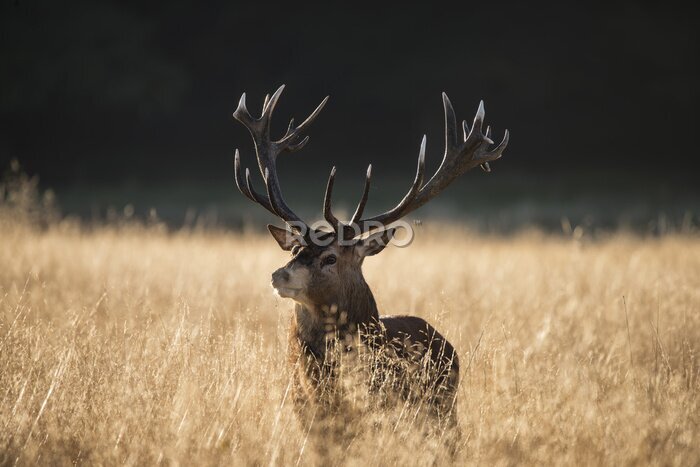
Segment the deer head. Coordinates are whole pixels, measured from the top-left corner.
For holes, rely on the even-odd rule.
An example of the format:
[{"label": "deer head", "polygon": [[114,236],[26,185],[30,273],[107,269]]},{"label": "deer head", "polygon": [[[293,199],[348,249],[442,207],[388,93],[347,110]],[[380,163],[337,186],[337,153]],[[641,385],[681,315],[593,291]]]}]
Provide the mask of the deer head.
[{"label": "deer head", "polygon": [[490,126],[483,133],[484,107],[481,101],[471,128],[463,120],[461,136],[458,131],[455,113],[446,94],[442,94],[445,116],[445,150],[441,164],[433,176],[424,184],[426,136],[422,139],[415,178],[405,197],[393,209],[372,217],[362,218],[368,198],[371,176],[371,164],[367,171],[362,196],[352,217],[347,223],[338,220],[332,212],[331,201],[336,170],[334,166],[329,177],[323,204],[323,214],[331,230],[313,230],[289,208],[283,198],[276,170],[276,159],[281,153],[297,151],[307,144],[309,137],[302,134],[327,103],[327,96],[304,122],[295,127],[293,118],[282,138],[275,141],[270,138],[270,119],[284,87],[283,85],[271,96],[265,96],[261,117],[255,119],[246,108],[246,96],[244,92],[233,116],[248,129],[254,140],[259,168],[265,184],[266,193],[259,193],[253,188],[249,169],[242,175],[239,153],[236,149],[234,167],[237,186],[244,195],[284,221],[289,228],[267,227],[282,249],[291,252],[292,260],[272,274],[272,286],[280,296],[291,299],[311,309],[332,306],[351,312],[357,309],[371,309],[370,314],[376,315],[376,306],[361,271],[364,258],[381,252],[396,232],[390,225],[430,201],[459,176],[477,165],[490,172],[489,163],[500,158],[508,143],[510,133],[506,130],[502,142],[490,150],[492,144]]},{"label": "deer head", "polygon": [[[396,229],[389,229],[375,233],[364,239],[345,245],[334,237],[326,238],[331,241],[326,245],[319,245],[312,242],[304,245],[300,239],[286,230],[273,226],[268,226],[269,231],[277,241],[282,249],[291,251],[292,260],[272,274],[272,286],[280,297],[290,298],[309,307],[335,306],[346,311],[356,299],[364,297],[369,291],[362,274],[361,267],[364,257],[380,253],[390,241]],[[360,308],[365,309],[368,304],[364,302]]]}]

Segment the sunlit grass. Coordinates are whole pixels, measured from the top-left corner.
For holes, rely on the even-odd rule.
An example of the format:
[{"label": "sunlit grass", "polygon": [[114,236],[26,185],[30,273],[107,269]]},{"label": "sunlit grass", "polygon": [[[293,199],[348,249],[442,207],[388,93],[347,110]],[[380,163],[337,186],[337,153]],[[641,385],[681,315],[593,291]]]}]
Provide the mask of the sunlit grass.
[{"label": "sunlit grass", "polygon": [[[292,413],[285,353],[290,304],[271,294],[269,275],[288,258],[269,237],[221,232],[169,232],[158,226],[117,225],[86,229],[64,221],[40,227],[26,219],[4,217],[0,223],[0,464],[146,464],[158,462],[188,464],[307,464],[320,461],[319,447],[328,441],[310,435]],[[694,465],[700,462],[700,432],[698,344],[700,340],[700,239],[686,234],[651,239],[622,234],[594,241],[530,233],[508,238],[478,236],[454,227],[442,233],[437,226],[424,226],[409,249],[390,248],[365,262],[365,274],[383,313],[408,313],[425,317],[454,343],[463,362],[457,414],[464,434],[455,464],[606,464],[641,463]],[[451,461],[439,443],[402,417],[398,423],[356,420],[350,445],[331,452],[335,463],[354,465],[429,465]]]}]

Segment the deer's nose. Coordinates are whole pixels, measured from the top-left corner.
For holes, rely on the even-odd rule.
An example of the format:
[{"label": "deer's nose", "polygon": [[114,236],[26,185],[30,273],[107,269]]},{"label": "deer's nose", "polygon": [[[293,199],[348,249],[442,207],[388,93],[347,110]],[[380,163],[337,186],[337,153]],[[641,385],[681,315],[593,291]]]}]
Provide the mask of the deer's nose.
[{"label": "deer's nose", "polygon": [[287,282],[289,279],[289,274],[286,269],[287,268],[280,268],[272,274],[272,282],[273,284],[277,284],[281,282]]}]

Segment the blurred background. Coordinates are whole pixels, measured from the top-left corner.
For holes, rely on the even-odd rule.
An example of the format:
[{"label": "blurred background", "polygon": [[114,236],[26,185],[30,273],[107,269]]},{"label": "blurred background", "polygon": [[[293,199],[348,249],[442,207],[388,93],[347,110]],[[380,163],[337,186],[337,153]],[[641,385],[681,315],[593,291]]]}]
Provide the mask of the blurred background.
[{"label": "blurred background", "polygon": [[458,7],[431,4],[391,6],[307,5],[301,1],[275,7],[264,2],[199,2],[184,0],[163,3],[96,0],[64,2],[3,0],[0,14],[0,169],[7,174],[19,169],[39,178],[42,189],[52,189],[63,214],[98,222],[110,216],[158,217],[174,227],[199,222],[236,228],[250,221],[269,220],[261,208],[248,202],[234,187],[232,164],[234,148],[241,148],[244,166],[255,167],[253,145],[245,129],[230,117],[242,92],[247,92],[249,109],[259,111],[264,95],[286,84],[273,127],[281,136],[290,117],[305,118],[327,94],[331,100],[310,130],[311,142],[303,151],[279,159],[280,180],[288,202],[309,219],[318,218],[327,174],[333,165],[338,166],[336,204],[338,212],[351,210],[359,197],[367,164],[373,163],[373,184],[368,214],[384,211],[398,202],[411,183],[421,136],[428,133],[428,170],[438,167],[443,149],[442,91],[448,92],[459,118],[471,121],[481,98],[486,102],[486,119],[499,141],[506,127],[511,131],[511,144],[490,175],[476,169],[455,182],[442,196],[416,213],[416,218],[464,221],[478,229],[503,233],[532,226],[552,231],[631,229],[650,234],[700,225],[700,190],[694,134],[699,122],[699,56],[697,18],[691,6],[633,2],[582,4],[516,2],[460,3]]}]

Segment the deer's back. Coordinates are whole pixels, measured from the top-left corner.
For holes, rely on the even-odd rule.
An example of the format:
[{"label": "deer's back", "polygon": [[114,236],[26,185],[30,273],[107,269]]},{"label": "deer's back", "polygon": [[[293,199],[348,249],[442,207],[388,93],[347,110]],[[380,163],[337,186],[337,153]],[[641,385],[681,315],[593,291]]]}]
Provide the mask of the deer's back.
[{"label": "deer's back", "polygon": [[400,353],[406,352],[405,345],[407,343],[418,349],[423,348],[425,352],[429,352],[432,361],[457,376],[459,369],[458,357],[454,348],[445,337],[440,334],[436,329],[423,319],[415,316],[404,315],[382,316],[380,320],[385,329],[386,337]]}]

